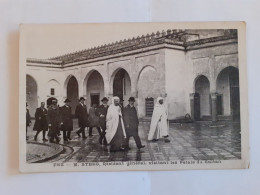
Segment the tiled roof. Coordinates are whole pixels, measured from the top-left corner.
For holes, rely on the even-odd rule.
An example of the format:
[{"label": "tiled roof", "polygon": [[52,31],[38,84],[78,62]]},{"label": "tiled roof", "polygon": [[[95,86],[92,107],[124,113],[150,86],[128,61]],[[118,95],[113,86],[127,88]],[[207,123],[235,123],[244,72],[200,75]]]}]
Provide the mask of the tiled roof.
[{"label": "tiled roof", "polygon": [[116,54],[143,48],[157,45],[166,43],[172,45],[180,46],[184,48],[184,49],[188,46],[192,46],[212,42],[224,40],[237,37],[237,34],[233,32],[227,35],[202,39],[200,39],[200,35],[188,32],[185,30],[172,30],[168,29],[170,30],[159,32],[153,33],[136,37],[131,38],[122,40],[92,48],[63,55],[43,60],[37,59],[27,59],[27,62],[48,64],[57,65],[62,65],[70,63],[77,62],[85,60],[94,59],[100,57]]}]

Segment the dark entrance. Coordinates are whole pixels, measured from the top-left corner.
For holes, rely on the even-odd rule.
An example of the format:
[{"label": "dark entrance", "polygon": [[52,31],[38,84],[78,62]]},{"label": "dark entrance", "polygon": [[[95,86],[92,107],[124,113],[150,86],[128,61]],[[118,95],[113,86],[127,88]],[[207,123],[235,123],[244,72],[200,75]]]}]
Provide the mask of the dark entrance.
[{"label": "dark entrance", "polygon": [[122,107],[124,104],[124,100],[126,103],[130,95],[131,91],[131,83],[130,78],[127,72],[122,68],[120,70],[119,69],[115,75],[113,82],[113,96],[116,96],[120,98],[120,100]]},{"label": "dark entrance", "polygon": [[126,71],[124,69],[120,69],[116,74],[114,79],[113,86],[113,96],[117,96],[119,97],[122,102],[123,100],[124,93],[125,83],[125,77]]},{"label": "dark entrance", "polygon": [[239,81],[239,71],[237,68],[233,67],[227,67],[222,70],[219,74],[217,80],[217,92],[222,95],[222,104],[221,108],[217,106],[217,109],[221,110],[222,112],[217,114],[222,115],[230,115],[233,120],[240,120],[240,102]]},{"label": "dark entrance", "polygon": [[71,101],[70,105],[72,109],[72,113],[76,113],[75,112],[76,107],[79,102],[78,89],[78,83],[75,77],[73,75],[69,80],[67,86],[67,98]]},{"label": "dark entrance", "polygon": [[200,97],[199,93],[195,93],[194,96],[194,120],[198,121],[199,119],[200,121]]},{"label": "dark entrance", "polygon": [[99,105],[100,100],[99,102],[100,99],[100,94],[90,94],[91,100],[91,106],[93,106],[93,104],[96,104],[98,107]]},{"label": "dark entrance", "polygon": [[231,67],[229,67],[230,83],[230,99],[231,113],[234,121],[235,120],[240,120],[240,99],[239,82],[239,76],[238,69]]},{"label": "dark entrance", "polygon": [[209,96],[210,98],[210,85],[209,81],[206,76],[202,75],[198,77],[195,82],[195,86],[194,105],[194,120],[206,120],[210,119],[211,113],[211,109],[210,104],[211,102]]}]

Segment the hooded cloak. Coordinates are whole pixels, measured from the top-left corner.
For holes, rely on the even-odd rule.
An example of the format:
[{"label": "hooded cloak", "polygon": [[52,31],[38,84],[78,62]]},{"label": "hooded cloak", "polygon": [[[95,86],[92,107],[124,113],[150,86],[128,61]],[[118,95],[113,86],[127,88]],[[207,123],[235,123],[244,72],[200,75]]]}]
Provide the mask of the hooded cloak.
[{"label": "hooded cloak", "polygon": [[[118,99],[119,101],[119,98],[115,96],[115,97],[112,98],[112,103],[109,107],[107,112],[106,121],[106,126],[107,128],[106,133],[106,137],[108,144],[109,144],[115,135],[118,127],[119,122],[119,118],[120,118],[122,126],[122,130],[125,138],[126,136],[124,125],[122,118],[122,116],[121,107],[119,106],[115,106],[114,101],[114,100]],[[121,117],[119,117],[120,115]]]},{"label": "hooded cloak", "polygon": [[154,108],[151,121],[149,134],[148,136],[148,140],[158,139],[168,135],[168,129],[167,116],[168,118],[167,110],[164,104],[165,102],[162,104],[159,103],[160,100],[164,100],[163,99],[162,97],[158,97],[155,105]]}]

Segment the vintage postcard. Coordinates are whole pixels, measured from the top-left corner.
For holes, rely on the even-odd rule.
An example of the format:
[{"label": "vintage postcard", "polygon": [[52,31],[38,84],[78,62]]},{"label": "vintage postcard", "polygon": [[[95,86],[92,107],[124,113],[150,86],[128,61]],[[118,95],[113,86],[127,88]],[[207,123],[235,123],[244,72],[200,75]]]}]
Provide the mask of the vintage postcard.
[{"label": "vintage postcard", "polygon": [[19,139],[20,172],[96,171],[116,171],[206,169],[240,169],[249,168],[249,136],[246,49],[246,24],[242,22],[203,22],[201,23],[118,23],[96,24],[21,24],[20,31]]}]

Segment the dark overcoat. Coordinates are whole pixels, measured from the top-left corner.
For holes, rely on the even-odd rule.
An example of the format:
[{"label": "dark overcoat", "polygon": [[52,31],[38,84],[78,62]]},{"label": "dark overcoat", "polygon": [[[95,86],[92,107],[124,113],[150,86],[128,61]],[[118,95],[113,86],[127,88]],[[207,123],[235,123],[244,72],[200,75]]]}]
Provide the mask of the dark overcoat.
[{"label": "dark overcoat", "polygon": [[87,106],[85,104],[81,105],[83,104],[78,104],[75,111],[75,115],[78,119],[78,123],[79,127],[83,127],[84,128],[88,126],[89,126],[88,115]]},{"label": "dark overcoat", "polygon": [[65,105],[61,107],[60,110],[61,119],[61,123],[64,123],[61,126],[61,130],[64,131],[72,131],[73,129],[73,119],[71,107]]},{"label": "dark overcoat", "polygon": [[49,135],[52,136],[59,133],[60,125],[60,120],[61,122],[59,110],[58,106],[54,106],[52,105],[48,107],[47,119],[48,125],[51,124],[51,126],[49,128]]},{"label": "dark overcoat", "polygon": [[95,112],[99,119],[99,124],[102,130],[106,130],[106,119],[107,111],[109,106],[100,105],[96,110],[96,112]]},{"label": "dark overcoat", "polygon": [[134,106],[132,107],[129,105],[127,105],[123,110],[123,119],[127,136],[138,135],[138,130],[139,120],[137,114],[136,108]]},{"label": "dark overcoat", "polygon": [[46,108],[42,108],[40,107],[36,109],[35,116],[35,122],[33,130],[36,131],[40,131],[42,130],[47,131],[48,129],[47,116],[47,112],[48,112]]},{"label": "dark overcoat", "polygon": [[95,111],[96,113],[97,108],[91,107],[89,110],[89,126],[92,127],[99,127],[99,118],[96,114]]},{"label": "dark overcoat", "polygon": [[30,126],[31,121],[31,117],[28,109],[26,107],[26,126]]}]

